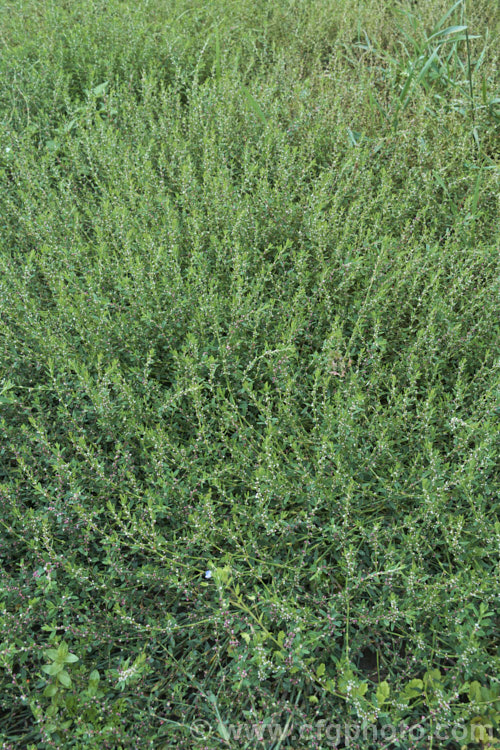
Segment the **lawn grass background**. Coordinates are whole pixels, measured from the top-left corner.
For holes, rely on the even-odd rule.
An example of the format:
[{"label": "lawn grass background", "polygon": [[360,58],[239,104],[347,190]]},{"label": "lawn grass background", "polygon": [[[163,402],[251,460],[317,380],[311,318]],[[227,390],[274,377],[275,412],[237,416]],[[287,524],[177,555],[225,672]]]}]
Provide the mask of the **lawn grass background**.
[{"label": "lawn grass background", "polygon": [[[467,3],[297,0],[192,2],[27,0],[0,7],[0,523],[0,738],[4,748],[113,748],[326,747],[317,729],[319,720],[378,728],[403,726],[398,748],[489,747],[500,715],[498,596],[499,239],[498,226],[498,7],[490,0]],[[259,722],[279,724],[284,732],[261,742],[252,733]],[[351,747],[384,747],[380,738],[352,740]],[[449,732],[459,721],[465,726],[459,742]],[[312,727],[287,737],[286,727]],[[431,739],[441,724],[448,739]]]}]

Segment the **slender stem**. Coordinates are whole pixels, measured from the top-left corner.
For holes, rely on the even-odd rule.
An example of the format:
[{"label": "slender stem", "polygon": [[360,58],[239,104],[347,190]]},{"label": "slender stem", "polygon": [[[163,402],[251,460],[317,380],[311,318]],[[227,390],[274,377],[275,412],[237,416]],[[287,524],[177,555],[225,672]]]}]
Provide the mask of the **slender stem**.
[{"label": "slender stem", "polygon": [[467,25],[465,30],[467,51],[468,73],[468,77],[472,111],[472,121],[475,126],[475,105],[474,101],[472,80],[471,73],[470,43]]}]

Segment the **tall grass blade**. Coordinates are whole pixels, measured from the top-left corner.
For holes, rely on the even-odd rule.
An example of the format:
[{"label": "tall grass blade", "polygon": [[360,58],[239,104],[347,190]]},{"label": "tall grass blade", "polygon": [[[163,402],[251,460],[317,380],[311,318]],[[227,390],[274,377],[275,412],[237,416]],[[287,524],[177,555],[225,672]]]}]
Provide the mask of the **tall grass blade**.
[{"label": "tall grass blade", "polygon": [[472,215],[475,215],[476,213],[480,195],[480,190],[483,177],[483,169],[481,168],[476,179],[471,210]]},{"label": "tall grass blade", "polygon": [[242,90],[246,100],[251,109],[252,109],[259,119],[264,125],[267,125],[268,119],[257,101],[253,96],[246,86],[242,86]]},{"label": "tall grass blade", "polygon": [[445,22],[459,6],[463,4],[464,0],[458,0],[442,17],[438,22],[434,28],[434,33],[442,27]]},{"label": "tall grass blade", "polygon": [[467,29],[467,26],[463,25],[459,25],[457,26],[451,26],[443,30],[435,32],[429,38],[428,36],[427,42],[429,42],[433,39],[439,37],[445,36],[458,33]]},{"label": "tall grass blade", "polygon": [[215,36],[215,51],[216,55],[215,60],[215,67],[216,81],[220,83],[221,77],[221,57],[220,38],[219,31],[220,30],[216,29]]}]

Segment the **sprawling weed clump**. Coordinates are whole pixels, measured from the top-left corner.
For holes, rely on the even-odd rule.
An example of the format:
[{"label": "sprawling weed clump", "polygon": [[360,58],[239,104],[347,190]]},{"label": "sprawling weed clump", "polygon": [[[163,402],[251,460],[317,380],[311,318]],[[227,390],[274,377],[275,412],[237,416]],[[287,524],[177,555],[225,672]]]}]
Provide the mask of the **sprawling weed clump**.
[{"label": "sprawling weed clump", "polygon": [[496,3],[401,3],[373,0],[185,1],[29,0],[2,6],[0,20],[0,322],[0,738],[4,748],[323,748],[328,746],[426,748],[493,747],[500,714],[498,603],[499,502],[498,439],[499,400],[498,65]]}]

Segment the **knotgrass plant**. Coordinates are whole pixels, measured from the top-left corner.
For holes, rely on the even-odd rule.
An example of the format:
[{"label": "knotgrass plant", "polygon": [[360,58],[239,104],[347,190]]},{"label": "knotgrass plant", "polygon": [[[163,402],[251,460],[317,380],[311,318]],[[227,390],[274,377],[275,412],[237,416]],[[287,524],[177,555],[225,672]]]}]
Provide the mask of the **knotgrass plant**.
[{"label": "knotgrass plant", "polygon": [[[495,2],[421,4],[310,0],[184,2],[97,0],[31,0],[3,5],[1,18],[0,235],[0,493],[2,503],[0,561],[0,735],[4,748],[183,748],[256,747],[258,739],[247,732],[238,741],[231,728],[281,726],[266,747],[322,748],[321,722],[401,729],[400,748],[492,747],[500,710],[498,620],[498,363],[498,118]],[[383,747],[380,738],[351,740],[351,747]]]}]

